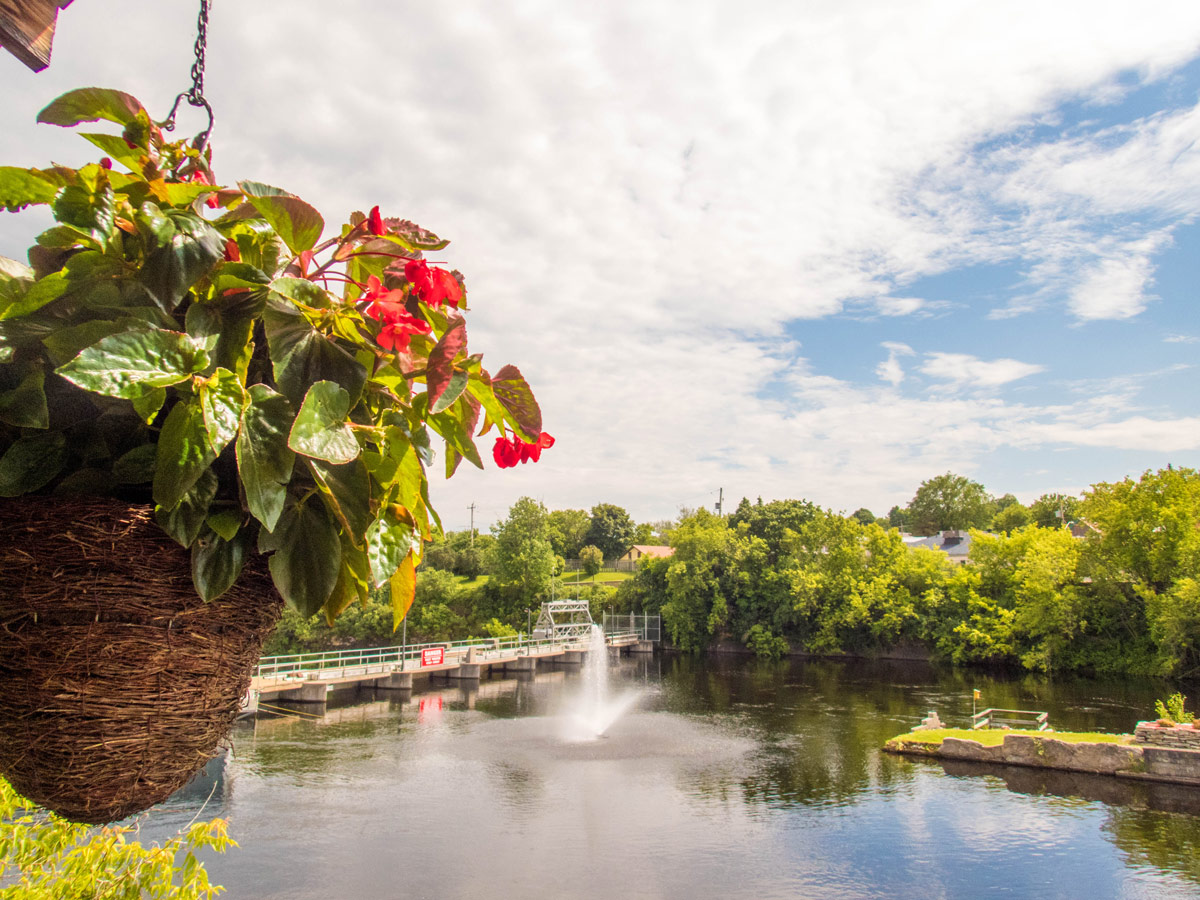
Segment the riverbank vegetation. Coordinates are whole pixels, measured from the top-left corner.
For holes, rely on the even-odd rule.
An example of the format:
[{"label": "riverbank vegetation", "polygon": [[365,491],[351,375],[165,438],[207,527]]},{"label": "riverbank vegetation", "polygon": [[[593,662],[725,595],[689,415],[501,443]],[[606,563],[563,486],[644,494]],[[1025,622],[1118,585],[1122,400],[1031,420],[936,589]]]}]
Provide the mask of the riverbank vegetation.
[{"label": "riverbank vegetation", "polygon": [[[674,557],[643,560],[635,577],[617,590],[617,611],[659,612],[672,642],[682,650],[699,651],[721,641],[742,643],[765,657],[793,650],[822,654],[879,654],[906,645],[955,664],[1005,664],[1031,670],[1190,675],[1200,672],[1200,476],[1194,470],[1169,468],[1120,482],[1097,484],[1078,499],[1050,498],[1039,512],[1051,528],[1034,521],[995,534],[971,528],[969,562],[958,565],[939,550],[907,546],[899,529],[823,510],[803,501],[744,502],[726,519],[702,510],[683,517],[670,534]],[[925,529],[959,524],[948,501],[939,514],[936,503],[926,504],[921,515]],[[959,506],[978,519],[988,511],[973,500]],[[1067,510],[1080,527],[1075,535],[1064,524]]]}]

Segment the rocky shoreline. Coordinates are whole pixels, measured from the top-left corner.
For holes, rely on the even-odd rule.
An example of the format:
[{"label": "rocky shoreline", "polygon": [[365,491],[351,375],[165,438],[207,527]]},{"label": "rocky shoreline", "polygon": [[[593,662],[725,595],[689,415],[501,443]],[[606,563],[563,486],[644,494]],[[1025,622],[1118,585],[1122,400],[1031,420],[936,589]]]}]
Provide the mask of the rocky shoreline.
[{"label": "rocky shoreline", "polygon": [[939,743],[923,742],[907,735],[889,740],[883,749],[887,752],[948,760],[1018,766],[1111,776],[1135,780],[1164,782],[1200,786],[1200,750],[1156,745],[1137,741],[1131,734],[1124,742],[1078,742],[1057,739],[1051,734],[1009,734],[999,745],[989,746],[975,740],[947,736]]}]

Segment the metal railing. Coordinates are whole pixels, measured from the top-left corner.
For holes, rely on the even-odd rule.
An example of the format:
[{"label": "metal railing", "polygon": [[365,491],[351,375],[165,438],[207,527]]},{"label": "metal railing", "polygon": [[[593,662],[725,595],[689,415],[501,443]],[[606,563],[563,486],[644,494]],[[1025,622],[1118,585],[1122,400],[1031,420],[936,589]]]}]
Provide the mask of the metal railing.
[{"label": "metal railing", "polygon": [[1036,711],[996,709],[987,709],[974,715],[972,729],[976,730],[1000,726],[1012,727],[1029,730],[1043,731],[1049,729],[1048,712]]},{"label": "metal railing", "polygon": [[[281,679],[300,677],[337,677],[341,675],[364,674],[377,667],[380,671],[417,671],[422,669],[422,651],[442,649],[444,663],[480,662],[516,656],[540,654],[566,650],[587,649],[589,639],[575,640],[551,639],[535,640],[521,634],[513,637],[480,639],[310,653],[263,657],[252,673],[254,677]],[[610,642],[631,636],[630,628],[620,632],[606,632],[606,640]]]},{"label": "metal railing", "polygon": [[606,634],[612,634],[619,631],[636,633],[639,640],[661,642],[661,617],[657,615],[625,614],[611,614],[606,612],[602,618],[602,626]]}]

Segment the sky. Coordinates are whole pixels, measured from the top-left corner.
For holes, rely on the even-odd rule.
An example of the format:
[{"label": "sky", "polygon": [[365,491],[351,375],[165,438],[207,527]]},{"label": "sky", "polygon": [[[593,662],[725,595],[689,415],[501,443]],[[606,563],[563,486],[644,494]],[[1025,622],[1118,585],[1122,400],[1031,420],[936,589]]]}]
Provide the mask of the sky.
[{"label": "sky", "polygon": [[[220,181],[256,180],[291,190],[321,210],[329,227],[375,204],[453,241],[432,258],[466,275],[471,347],[492,371],[514,362],[533,385],[556,445],[536,464],[496,470],[484,437],[485,471],[464,466],[447,482],[435,464],[430,494],[448,529],[490,526],[522,495],[555,509],[617,503],[643,522],[742,498],[804,498],[841,512],[905,505],[923,480],[950,470],[1025,501],[1196,460],[1200,449],[1200,3],[1066,2],[696,0],[688,4],[644,0],[417,3],[216,0],[210,20],[205,92],[216,112],[213,167]],[[198,1],[78,0],[60,14],[51,67],[38,75],[0,52],[0,165],[83,164],[92,148],[65,130],[34,123],[38,110],[64,91],[93,84],[132,92],[158,117],[189,84]],[[40,210],[0,215],[0,254],[19,258],[48,220]],[[201,115],[181,115],[180,131],[203,128]]]}]

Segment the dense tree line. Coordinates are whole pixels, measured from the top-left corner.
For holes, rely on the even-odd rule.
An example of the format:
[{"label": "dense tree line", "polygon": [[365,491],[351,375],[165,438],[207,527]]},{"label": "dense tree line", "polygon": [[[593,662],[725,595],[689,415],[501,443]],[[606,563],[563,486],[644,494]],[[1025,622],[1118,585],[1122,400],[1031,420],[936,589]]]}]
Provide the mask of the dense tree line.
[{"label": "dense tree line", "polygon": [[[1200,671],[1200,476],[1193,469],[1167,469],[1111,484],[1097,484],[1080,499],[1048,495],[1026,508],[1010,497],[990,499],[982,487],[950,473],[924,483],[904,515],[915,532],[973,528],[969,563],[957,566],[938,550],[908,547],[893,519],[869,521],[857,513],[848,518],[801,501],[743,502],[732,516],[722,518],[703,510],[685,516],[670,534],[674,557],[644,560],[635,578],[619,588],[619,610],[660,612],[672,641],[683,650],[700,650],[719,640],[737,640],[766,656],[792,648],[816,653],[872,653],[905,644],[922,645],[937,657],[961,664],[1010,664],[1041,671],[1069,670],[1193,675]],[[1065,524],[1079,522],[1086,534],[1076,538]],[[998,523],[995,533],[978,530]]]}]

